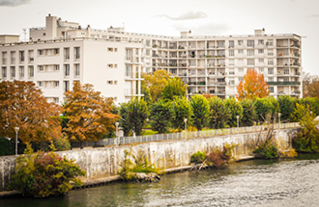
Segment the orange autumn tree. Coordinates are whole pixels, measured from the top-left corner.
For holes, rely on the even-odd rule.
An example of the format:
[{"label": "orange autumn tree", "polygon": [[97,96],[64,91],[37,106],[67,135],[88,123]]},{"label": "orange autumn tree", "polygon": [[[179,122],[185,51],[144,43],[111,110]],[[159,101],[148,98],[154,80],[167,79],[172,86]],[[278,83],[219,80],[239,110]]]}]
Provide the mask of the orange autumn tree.
[{"label": "orange autumn tree", "polygon": [[59,138],[61,134],[60,118],[59,117],[62,109],[60,106],[53,103],[48,103],[42,94],[42,91],[36,87],[34,83],[14,80],[15,81],[4,81],[0,83],[0,137],[5,136],[3,137],[15,138],[16,134],[14,128],[19,126],[19,132],[18,137],[23,143],[45,141],[52,141],[53,138]]},{"label": "orange autumn tree", "polygon": [[241,100],[245,98],[251,99],[258,98],[256,97],[262,98],[267,97],[270,93],[269,89],[269,85],[265,82],[263,74],[259,74],[255,69],[248,69],[244,77],[244,82],[241,80],[237,87],[236,86],[237,92],[236,96],[237,100]]},{"label": "orange autumn tree", "polygon": [[66,128],[64,130],[68,136],[71,141],[76,141],[81,143],[81,148],[83,148],[83,142],[92,141],[97,141],[103,138],[107,134],[111,131],[115,131],[114,123],[119,119],[119,116],[112,113],[113,100],[110,98],[106,98],[100,95],[100,93],[93,90],[93,85],[89,84],[84,84],[82,87],[79,82],[75,82],[72,91],[65,92],[66,102],[64,106],[64,113],[67,120]]}]

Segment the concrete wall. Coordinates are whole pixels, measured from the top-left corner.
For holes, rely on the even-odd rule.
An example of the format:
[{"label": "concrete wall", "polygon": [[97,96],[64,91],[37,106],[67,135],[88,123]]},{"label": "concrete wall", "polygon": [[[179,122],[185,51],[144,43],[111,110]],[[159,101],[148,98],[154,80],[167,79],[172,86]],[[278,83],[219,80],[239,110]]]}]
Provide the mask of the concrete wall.
[{"label": "concrete wall", "polygon": [[[238,134],[212,137],[191,139],[187,140],[178,140],[158,142],[152,142],[130,145],[122,145],[118,147],[88,148],[81,150],[76,150],[59,152],[60,156],[65,156],[70,159],[75,159],[77,164],[84,170],[87,171],[86,179],[101,177],[116,175],[119,168],[119,164],[123,161],[124,155],[124,151],[127,150],[137,153],[138,151],[143,150],[151,162],[162,168],[170,168],[189,165],[190,157],[192,154],[198,151],[202,151],[211,152],[212,148],[220,148],[227,143],[240,144],[235,150],[236,157],[251,155],[254,149],[257,136],[257,133],[247,133],[245,134]],[[11,175],[14,173],[15,161],[15,156],[5,156],[0,158],[0,192],[5,190],[10,180]],[[280,144],[289,147],[289,134],[293,132],[296,129],[287,129],[283,130],[275,130],[275,137]]]}]

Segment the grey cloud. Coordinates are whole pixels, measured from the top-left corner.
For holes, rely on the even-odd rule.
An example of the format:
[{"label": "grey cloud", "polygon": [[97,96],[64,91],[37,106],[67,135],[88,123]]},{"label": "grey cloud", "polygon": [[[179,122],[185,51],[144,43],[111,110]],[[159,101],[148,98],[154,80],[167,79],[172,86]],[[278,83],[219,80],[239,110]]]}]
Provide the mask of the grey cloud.
[{"label": "grey cloud", "polygon": [[174,20],[188,20],[204,18],[208,16],[206,13],[198,11],[199,12],[195,12],[189,11],[189,12],[182,14],[181,15],[176,17],[172,17],[167,15],[161,14],[163,15],[158,15],[155,17],[166,17],[167,19]]},{"label": "grey cloud", "polygon": [[201,35],[207,35],[220,34],[225,32],[229,30],[230,28],[227,24],[223,24],[207,23],[209,24],[199,25],[194,25],[176,24],[171,25],[177,30],[181,31],[192,30],[194,34]]},{"label": "grey cloud", "polygon": [[14,7],[29,3],[31,1],[29,0],[0,0],[0,6],[9,6]]}]

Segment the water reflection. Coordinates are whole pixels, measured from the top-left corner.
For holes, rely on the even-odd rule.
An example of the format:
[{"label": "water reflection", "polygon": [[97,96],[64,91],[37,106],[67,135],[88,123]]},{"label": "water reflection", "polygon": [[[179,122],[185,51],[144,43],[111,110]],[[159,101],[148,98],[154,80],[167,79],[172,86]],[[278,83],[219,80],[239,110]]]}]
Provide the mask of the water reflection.
[{"label": "water reflection", "polygon": [[318,156],[307,155],[297,160],[268,161],[258,160],[243,162],[232,165],[227,169],[217,170],[203,170],[199,172],[188,172],[165,175],[161,181],[157,183],[115,183],[98,187],[71,191],[67,196],[42,199],[9,198],[0,200],[0,206],[50,207],[51,206],[114,206],[317,206],[319,202],[319,197],[317,196],[319,192],[319,163]]}]

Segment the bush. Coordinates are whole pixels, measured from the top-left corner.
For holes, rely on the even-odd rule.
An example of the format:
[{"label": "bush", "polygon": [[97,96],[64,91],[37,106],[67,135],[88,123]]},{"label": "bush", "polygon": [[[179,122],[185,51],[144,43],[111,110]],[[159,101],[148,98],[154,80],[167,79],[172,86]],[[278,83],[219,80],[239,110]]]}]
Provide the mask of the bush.
[{"label": "bush", "polygon": [[191,163],[200,164],[198,163],[203,163],[204,161],[207,157],[205,152],[201,152],[199,151],[191,155]]},{"label": "bush", "polygon": [[279,96],[277,99],[277,100],[279,104],[281,114],[281,118],[282,122],[287,122],[291,120],[291,115],[293,112],[295,107],[296,99],[288,95],[283,95],[285,96]]},{"label": "bush", "polygon": [[71,149],[71,145],[69,141],[67,136],[63,136],[59,138],[53,138],[53,144],[57,150],[58,151],[64,151],[69,150]]},{"label": "bush", "polygon": [[209,127],[216,129],[225,128],[226,125],[230,117],[230,113],[229,109],[225,106],[225,104],[220,98],[214,97],[209,99],[210,107],[209,123]]},{"label": "bush", "polygon": [[9,155],[13,155],[15,152],[15,148],[14,141],[13,139],[9,140],[3,137],[0,137],[0,156]]},{"label": "bush", "polygon": [[210,106],[209,101],[202,95],[200,95],[196,94],[198,95],[193,95],[191,98],[190,103],[192,107],[193,115],[193,123],[197,130],[200,131],[201,131],[204,126],[206,125],[210,111]]},{"label": "bush", "polygon": [[81,170],[74,162],[74,160],[69,160],[65,157],[61,157],[57,154],[53,152],[46,153],[42,151],[34,153],[32,149],[30,144],[27,144],[27,147],[25,151],[25,155],[19,156],[16,161],[17,166],[15,170],[16,174],[12,176],[12,177],[9,189],[12,190],[17,190],[25,196],[44,197],[52,195],[56,195],[63,194],[67,192],[75,186],[81,186],[82,182],[76,177],[85,175],[85,171]]},{"label": "bush", "polygon": [[228,108],[230,112],[230,119],[228,119],[228,125],[231,127],[236,127],[237,125],[237,115],[239,116],[239,120],[240,122],[243,116],[243,108],[239,102],[234,98],[233,97],[224,100],[226,108]]},{"label": "bush", "polygon": [[243,116],[241,120],[241,126],[251,126],[255,123],[254,122],[256,119],[255,105],[254,105],[252,100],[248,99],[242,99],[240,103],[243,109]]},{"label": "bush", "polygon": [[159,134],[165,133],[169,131],[169,127],[171,123],[171,121],[173,114],[173,109],[170,103],[169,102],[165,102],[162,100],[160,100],[151,105],[150,112],[150,121],[151,127],[153,131],[158,131]]},{"label": "bush", "polygon": [[257,121],[261,123],[262,123],[266,121],[266,117],[268,113],[271,116],[273,108],[273,106],[271,100],[266,98],[256,98],[254,102],[256,112],[257,116],[256,122]]},{"label": "bush", "polygon": [[266,141],[259,147],[255,150],[252,152],[257,155],[256,156],[257,158],[270,159],[274,159],[279,157],[278,147],[277,149],[276,145],[269,141]]},{"label": "bush", "polygon": [[214,166],[218,168],[221,168],[226,167],[230,159],[230,155],[229,157],[227,149],[224,145],[223,147],[223,150],[221,151],[218,149],[213,150],[208,156],[207,159],[207,163],[210,165]]}]

